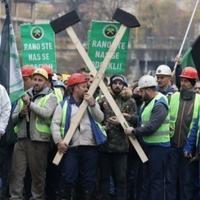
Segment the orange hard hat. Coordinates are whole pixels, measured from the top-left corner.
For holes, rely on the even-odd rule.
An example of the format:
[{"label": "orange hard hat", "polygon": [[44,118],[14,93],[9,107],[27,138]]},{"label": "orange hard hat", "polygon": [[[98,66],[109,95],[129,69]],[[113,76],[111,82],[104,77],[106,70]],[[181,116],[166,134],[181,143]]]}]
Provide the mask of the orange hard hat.
[{"label": "orange hard hat", "polygon": [[74,85],[88,82],[88,78],[83,74],[79,73],[75,73],[71,75],[67,81],[67,86],[70,86],[68,87],[73,86],[74,86]]},{"label": "orange hard hat", "polygon": [[35,67],[31,65],[25,65],[21,68],[22,76],[23,77],[27,77],[32,76],[33,72],[35,71]]},{"label": "orange hard hat", "polygon": [[51,67],[49,66],[51,65],[44,64],[39,67],[47,71],[48,75],[49,76],[53,76],[53,71]]},{"label": "orange hard hat", "polygon": [[192,67],[185,67],[182,71],[182,72],[180,76],[180,77],[185,78],[192,79],[196,80],[198,77],[198,73],[196,69]]}]

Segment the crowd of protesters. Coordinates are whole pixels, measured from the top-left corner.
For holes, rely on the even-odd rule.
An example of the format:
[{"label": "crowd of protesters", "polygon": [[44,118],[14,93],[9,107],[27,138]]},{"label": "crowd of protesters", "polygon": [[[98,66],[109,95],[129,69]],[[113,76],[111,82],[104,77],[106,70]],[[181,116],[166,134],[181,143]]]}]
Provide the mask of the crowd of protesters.
[{"label": "crowd of protesters", "polygon": [[[171,69],[166,65],[157,66],[155,76],[143,75],[135,85],[131,85],[123,75],[117,74],[103,80],[109,91],[129,125],[130,126],[124,130],[111,107],[109,101],[99,88],[92,97],[87,91],[95,78],[83,69],[70,75],[54,74],[51,68],[47,65],[43,65],[38,68],[27,65],[22,67],[22,74],[24,82],[25,95],[12,105],[4,87],[0,85],[0,199],[21,200],[139,200],[200,200],[200,169],[199,158],[200,146],[199,142],[200,110],[200,86],[197,70],[189,66],[184,68],[179,76],[180,82],[177,87],[173,82]],[[80,106],[84,99],[88,106],[69,144],[63,140],[69,129],[76,120]],[[137,138],[148,158],[147,162],[143,163],[129,141],[129,137]],[[52,161],[57,151],[64,155],[58,166],[54,165]]]}]

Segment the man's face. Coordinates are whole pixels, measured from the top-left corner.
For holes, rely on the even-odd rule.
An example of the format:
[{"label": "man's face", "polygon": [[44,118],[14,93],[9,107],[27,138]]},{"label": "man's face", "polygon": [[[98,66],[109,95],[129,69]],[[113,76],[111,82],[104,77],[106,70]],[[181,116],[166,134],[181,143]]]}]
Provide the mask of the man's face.
[{"label": "man's face", "polygon": [[82,98],[83,100],[84,94],[88,92],[88,83],[81,83],[83,84],[79,84],[74,87],[74,91],[78,96],[81,100]]},{"label": "man's face", "polygon": [[30,77],[23,77],[24,87],[25,90],[27,90],[33,86],[33,81],[32,77],[28,76]]},{"label": "man's face", "polygon": [[91,74],[89,74],[88,77],[89,81],[88,79],[88,89],[94,80],[94,76]]},{"label": "man's face", "polygon": [[164,88],[170,85],[171,77],[170,76],[162,75],[157,75],[156,78],[157,76],[157,81],[158,85],[160,88]]},{"label": "man's face", "polygon": [[119,94],[122,90],[124,86],[123,82],[120,80],[117,80],[113,81],[113,82],[111,86],[112,89],[115,94]]},{"label": "man's face", "polygon": [[200,82],[198,82],[195,84],[195,88],[194,89],[196,93],[200,94]]},{"label": "man's face", "polygon": [[141,96],[143,101],[148,101],[150,98],[148,94],[148,89],[147,88],[144,88],[140,89],[140,96]]},{"label": "man's face", "polygon": [[39,75],[37,75],[37,74],[33,76],[33,88],[36,93],[38,93],[44,89],[47,85],[47,81],[43,76]]},{"label": "man's face", "polygon": [[190,81],[186,78],[181,78],[181,84],[180,82],[181,86],[181,89],[187,89],[185,90],[189,89],[192,89],[193,87],[193,86]]}]

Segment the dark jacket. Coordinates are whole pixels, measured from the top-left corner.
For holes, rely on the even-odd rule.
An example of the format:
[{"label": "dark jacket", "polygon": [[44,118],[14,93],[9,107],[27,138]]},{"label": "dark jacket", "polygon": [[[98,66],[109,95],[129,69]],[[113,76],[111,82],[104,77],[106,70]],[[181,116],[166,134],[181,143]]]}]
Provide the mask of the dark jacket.
[{"label": "dark jacket", "polygon": [[189,137],[187,137],[186,143],[183,149],[185,153],[186,152],[195,154],[197,150],[198,153],[200,153],[200,145],[198,136],[198,132],[200,127],[199,126],[200,114],[197,119],[196,119],[194,124],[191,130],[190,131]]},{"label": "dark jacket", "polygon": [[[107,121],[108,118],[115,115],[105,98],[104,96],[100,101],[99,100],[102,109],[105,115],[104,125],[106,129],[107,135],[107,140],[103,147],[102,146],[101,150],[109,152],[128,152],[129,146],[128,138],[127,138],[121,125],[119,124],[112,124]],[[132,94],[126,93],[128,94],[120,93],[119,95],[115,95],[111,92],[112,95],[122,113],[127,113],[131,115],[129,117],[125,117],[128,122],[132,125],[138,123],[136,122],[137,116],[137,109],[135,101],[132,97],[131,99]]]}]

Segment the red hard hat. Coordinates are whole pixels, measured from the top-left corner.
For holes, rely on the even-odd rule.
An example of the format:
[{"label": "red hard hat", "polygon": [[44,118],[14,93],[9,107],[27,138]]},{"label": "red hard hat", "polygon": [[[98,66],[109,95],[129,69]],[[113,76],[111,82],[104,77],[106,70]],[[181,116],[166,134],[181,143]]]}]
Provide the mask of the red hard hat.
[{"label": "red hard hat", "polygon": [[79,84],[88,82],[88,78],[83,74],[79,73],[75,73],[71,75],[67,81],[67,85],[68,87],[73,86],[77,84]]},{"label": "red hard hat", "polygon": [[39,67],[47,71],[48,75],[49,76],[53,76],[53,71],[51,67],[49,66],[51,65],[44,64]]},{"label": "red hard hat", "polygon": [[35,67],[31,65],[25,65],[21,68],[22,76],[23,77],[27,77],[32,76],[33,72],[35,71]]},{"label": "red hard hat", "polygon": [[185,78],[192,79],[196,80],[198,77],[198,73],[196,69],[192,67],[185,67],[182,71],[182,72],[180,76],[180,77]]}]

